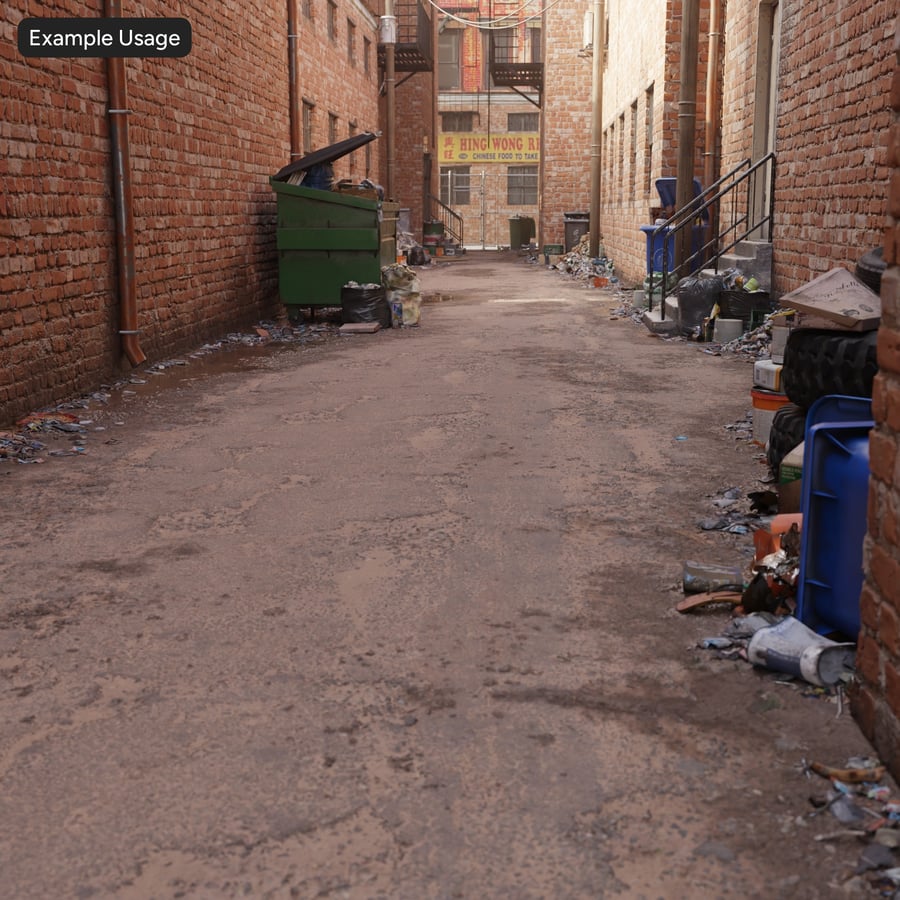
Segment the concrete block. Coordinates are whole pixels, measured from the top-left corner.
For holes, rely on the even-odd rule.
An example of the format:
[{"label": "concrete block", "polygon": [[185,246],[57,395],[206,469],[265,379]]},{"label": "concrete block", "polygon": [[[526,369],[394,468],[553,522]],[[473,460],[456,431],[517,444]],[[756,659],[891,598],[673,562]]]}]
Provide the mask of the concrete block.
[{"label": "concrete block", "polygon": [[675,333],[677,329],[677,322],[673,317],[662,318],[660,310],[658,308],[651,311],[645,311],[642,315],[642,322],[652,333],[666,335]]}]

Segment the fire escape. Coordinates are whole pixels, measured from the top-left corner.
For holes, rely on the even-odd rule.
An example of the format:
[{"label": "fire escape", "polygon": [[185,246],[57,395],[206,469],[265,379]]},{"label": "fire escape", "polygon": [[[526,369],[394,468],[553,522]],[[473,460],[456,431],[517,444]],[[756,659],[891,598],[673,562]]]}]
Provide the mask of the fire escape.
[{"label": "fire escape", "polygon": [[[527,62],[520,59],[519,46],[519,34],[522,26],[491,29],[490,34],[489,72],[494,86],[510,88],[527,100],[540,108],[542,104],[544,80],[544,65],[542,61],[542,47],[533,41],[534,31],[529,49],[531,60]],[[537,94],[537,102],[525,91]]]}]

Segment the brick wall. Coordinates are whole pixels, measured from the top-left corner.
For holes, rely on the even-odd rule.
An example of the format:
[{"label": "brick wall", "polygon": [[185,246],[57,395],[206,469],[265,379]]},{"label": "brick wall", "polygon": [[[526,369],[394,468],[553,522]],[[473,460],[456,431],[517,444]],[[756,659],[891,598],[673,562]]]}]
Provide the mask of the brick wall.
[{"label": "brick wall", "polygon": [[[185,59],[126,59],[134,198],[138,319],[141,346],[152,362],[274,311],[277,301],[274,200],[267,177],[288,161],[287,5],[255,0],[219,3],[214,12],[196,0],[178,9],[193,25],[193,51]],[[0,136],[5,146],[0,161],[0,421],[6,424],[21,413],[95,387],[121,369],[109,140],[106,68],[103,60],[23,59],[16,49],[16,24],[27,16],[102,16],[101,2],[10,0],[0,13],[0,78],[4,83]],[[324,0],[312,0],[313,21],[301,17],[301,80],[303,95],[315,103],[314,146],[328,144],[327,112],[337,115],[338,138],[346,137],[352,119],[360,131],[378,129],[374,17],[353,0],[338,0],[338,32],[334,44],[325,36]],[[346,19],[374,41],[370,72],[348,62]],[[174,15],[168,4],[151,0],[138,10],[143,17]],[[349,173],[349,159],[336,169],[338,177]],[[374,143],[372,168],[377,172],[379,150]]]},{"label": "brick wall", "polygon": [[[646,270],[646,239],[639,226],[652,223],[660,203],[654,184],[657,177],[676,175],[677,166],[679,85],[680,81],[681,0],[649,5],[635,0],[608,0],[608,54],[603,80],[601,224],[603,246],[624,282],[642,283]],[[582,40],[584,6],[560,5],[547,13],[548,60],[545,105],[545,184],[542,214],[546,232],[545,242],[562,242],[565,211],[586,211],[590,209],[591,60],[577,56]],[[698,69],[695,172],[702,174],[703,132],[707,45],[708,3],[702,2]]]},{"label": "brick wall", "polygon": [[881,243],[886,201],[884,187],[887,178],[886,141],[891,116],[888,100],[894,60],[885,50],[893,39],[896,4],[893,0],[832,0],[826,3],[788,3],[783,16],[776,141],[777,163],[774,250],[776,289],[781,292],[790,291],[821,273],[841,264],[852,271],[859,256]]},{"label": "brick wall", "polygon": [[894,23],[893,53],[889,54],[892,75],[884,95],[890,107],[887,155],[888,178],[879,187],[888,198],[883,239],[885,259],[889,267],[882,279],[882,318],[878,346],[879,373],[874,383],[873,408],[876,424],[870,438],[870,475],[868,530],[865,546],[865,580],[861,598],[861,630],[858,646],[859,685],[853,700],[853,712],[861,727],[895,777],[900,777],[900,456],[897,451],[900,444],[900,24]]}]

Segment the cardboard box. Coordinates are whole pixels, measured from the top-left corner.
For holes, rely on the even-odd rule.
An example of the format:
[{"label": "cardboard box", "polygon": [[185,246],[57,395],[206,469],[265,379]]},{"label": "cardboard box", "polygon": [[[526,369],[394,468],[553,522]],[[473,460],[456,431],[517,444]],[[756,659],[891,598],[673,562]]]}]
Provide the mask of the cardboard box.
[{"label": "cardboard box", "polygon": [[802,475],[804,448],[804,442],[801,442],[798,446],[785,455],[779,468],[778,490],[779,504],[779,513],[796,513],[801,511]]},{"label": "cardboard box", "polygon": [[782,307],[794,309],[806,316],[816,317],[846,330],[863,331],[877,329],[881,318],[881,301],[879,296],[847,270],[837,267],[801,287],[782,296],[779,301]]},{"label": "cardboard box", "polygon": [[770,360],[759,360],[754,363],[754,370],[753,379],[754,385],[774,391],[781,392],[781,377],[782,365]]}]

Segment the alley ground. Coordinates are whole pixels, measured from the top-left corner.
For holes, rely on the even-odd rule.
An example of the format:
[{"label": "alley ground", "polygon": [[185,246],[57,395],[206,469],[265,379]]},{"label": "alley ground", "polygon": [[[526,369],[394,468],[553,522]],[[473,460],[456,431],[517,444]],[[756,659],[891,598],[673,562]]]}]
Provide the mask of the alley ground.
[{"label": "alley ground", "polygon": [[746,564],[751,538],[698,529],[724,488],[757,489],[765,470],[756,447],[726,429],[750,410],[751,364],[656,338],[627,318],[610,319],[617,298],[517,257],[470,253],[465,259],[422,271],[423,288],[444,298],[424,306],[420,328],[221,356],[213,368],[191,359],[175,376],[116,391],[102,431],[90,436],[86,454],[0,468],[0,584],[0,863],[3,897],[228,898],[840,898],[860,854],[855,839],[814,840],[843,828],[827,814],[811,817],[810,796],[823,796],[826,785],[803,776],[803,759],[839,764],[870,749],[845,709],[741,663],[718,660],[697,641],[722,632],[728,613],[676,614],[684,560]]}]

